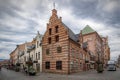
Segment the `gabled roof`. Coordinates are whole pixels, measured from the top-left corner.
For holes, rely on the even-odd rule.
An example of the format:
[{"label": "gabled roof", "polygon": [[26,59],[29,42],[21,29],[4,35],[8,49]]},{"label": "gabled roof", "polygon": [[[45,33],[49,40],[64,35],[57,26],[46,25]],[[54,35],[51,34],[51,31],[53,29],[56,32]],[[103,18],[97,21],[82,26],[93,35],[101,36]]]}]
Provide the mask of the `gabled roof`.
[{"label": "gabled roof", "polygon": [[67,30],[68,30],[68,34],[70,38],[76,42],[80,39],[78,39],[78,33],[76,36],[70,28],[69,30],[69,26],[68,28],[64,23],[62,23]]},{"label": "gabled roof", "polygon": [[86,25],[86,26],[82,31],[83,36],[85,34],[87,34],[95,32],[95,30],[94,30],[88,25]]}]

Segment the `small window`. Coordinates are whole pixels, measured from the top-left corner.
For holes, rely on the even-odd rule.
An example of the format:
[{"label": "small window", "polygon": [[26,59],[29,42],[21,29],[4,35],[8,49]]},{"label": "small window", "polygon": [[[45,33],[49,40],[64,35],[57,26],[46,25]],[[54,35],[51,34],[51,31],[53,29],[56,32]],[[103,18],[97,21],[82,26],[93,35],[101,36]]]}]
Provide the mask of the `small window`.
[{"label": "small window", "polygon": [[80,68],[82,68],[82,63],[80,63]]},{"label": "small window", "polygon": [[43,43],[39,43],[39,46],[43,45],[41,44]]},{"label": "small window", "polygon": [[50,54],[49,49],[46,49],[46,54],[49,55]]},{"label": "small window", "polygon": [[71,52],[72,57],[75,57],[75,49],[73,48],[72,47]]},{"label": "small window", "polygon": [[55,32],[58,33],[58,26],[55,27]]},{"label": "small window", "polygon": [[37,49],[39,45],[39,41],[37,41]]},{"label": "small window", "polygon": [[26,57],[25,55],[24,60],[26,63]]},{"label": "small window", "polygon": [[56,36],[55,37],[57,43],[59,40],[59,36],[58,35]]},{"label": "small window", "polygon": [[37,59],[37,52],[36,54],[36,61]]},{"label": "small window", "polygon": [[51,44],[51,38],[52,37],[48,38],[48,43]]},{"label": "small window", "polygon": [[83,59],[83,55],[84,54],[80,53],[80,59]]},{"label": "small window", "polygon": [[40,61],[40,52],[38,52],[38,58]]},{"label": "small window", "polygon": [[31,58],[33,61],[33,54]]},{"label": "small window", "polygon": [[56,61],[56,69],[58,70],[62,70],[62,61]]},{"label": "small window", "polygon": [[45,67],[46,69],[50,69],[50,62],[45,62]]},{"label": "small window", "polygon": [[62,48],[61,47],[57,47],[57,53],[61,53],[62,52]]},{"label": "small window", "polygon": [[49,30],[49,35],[51,35],[52,31],[51,27]]}]

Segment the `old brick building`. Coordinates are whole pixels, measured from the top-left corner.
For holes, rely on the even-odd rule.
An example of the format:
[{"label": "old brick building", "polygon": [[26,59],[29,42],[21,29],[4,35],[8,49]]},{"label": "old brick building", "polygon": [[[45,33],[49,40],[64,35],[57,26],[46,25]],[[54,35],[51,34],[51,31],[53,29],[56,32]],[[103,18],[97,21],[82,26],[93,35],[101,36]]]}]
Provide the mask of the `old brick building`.
[{"label": "old brick building", "polygon": [[104,42],[101,36],[94,30],[88,25],[82,30],[81,29],[81,33],[80,38],[81,36],[80,40],[82,44],[81,45],[85,43],[87,44],[87,53],[91,54],[90,55],[90,61],[89,61],[91,69],[92,68],[96,68],[97,64],[96,63],[98,60],[103,63],[104,63],[104,54],[108,55],[106,54],[110,55],[108,53],[104,53],[104,47],[103,42]]},{"label": "old brick building", "polygon": [[86,57],[85,54],[87,54],[81,47],[79,43],[79,35],[75,35],[62,21],[62,17],[58,18],[57,13],[57,12],[54,8],[52,11],[52,15],[49,20],[49,23],[47,23],[47,29],[43,37],[42,45],[43,51],[42,49],[43,53],[42,51],[43,57],[42,55],[43,60],[42,64],[43,68],[42,67],[43,71],[44,72],[48,72],[59,73],[63,73],[68,74],[74,72],[78,72],[83,70],[83,64],[85,63],[85,59],[90,59]]},{"label": "old brick building", "polygon": [[107,64],[110,59],[110,48],[108,42],[108,36],[106,37],[102,37],[103,43],[104,55],[104,66],[105,68]]}]

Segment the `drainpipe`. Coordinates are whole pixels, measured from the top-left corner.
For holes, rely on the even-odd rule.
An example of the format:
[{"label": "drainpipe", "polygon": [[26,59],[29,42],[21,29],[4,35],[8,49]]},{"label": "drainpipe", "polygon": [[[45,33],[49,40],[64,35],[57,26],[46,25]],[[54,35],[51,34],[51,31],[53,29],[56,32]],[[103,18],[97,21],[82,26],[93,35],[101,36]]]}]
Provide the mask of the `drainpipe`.
[{"label": "drainpipe", "polygon": [[[70,43],[69,34],[68,35],[68,74],[70,74]],[[69,33],[69,29],[68,28],[68,33]]]}]

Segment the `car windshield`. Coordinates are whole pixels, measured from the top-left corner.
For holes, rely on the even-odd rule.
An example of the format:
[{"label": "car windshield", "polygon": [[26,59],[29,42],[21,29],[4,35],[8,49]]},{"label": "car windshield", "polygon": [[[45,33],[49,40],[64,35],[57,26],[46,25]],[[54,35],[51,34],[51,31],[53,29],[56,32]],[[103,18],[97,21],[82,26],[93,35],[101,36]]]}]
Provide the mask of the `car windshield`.
[{"label": "car windshield", "polygon": [[112,67],[116,65],[113,64],[109,64],[108,66]]}]

